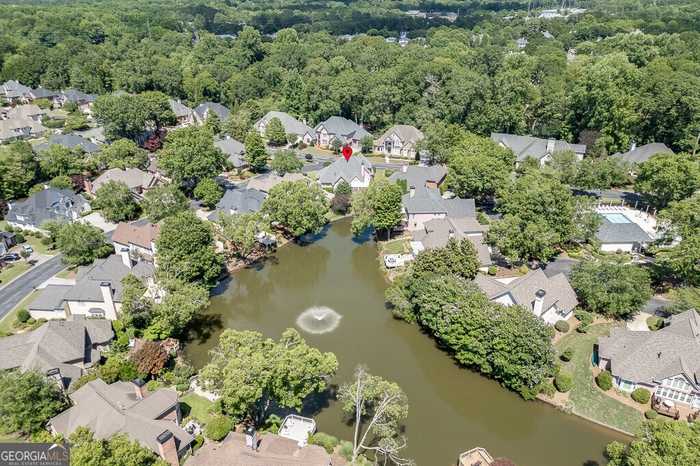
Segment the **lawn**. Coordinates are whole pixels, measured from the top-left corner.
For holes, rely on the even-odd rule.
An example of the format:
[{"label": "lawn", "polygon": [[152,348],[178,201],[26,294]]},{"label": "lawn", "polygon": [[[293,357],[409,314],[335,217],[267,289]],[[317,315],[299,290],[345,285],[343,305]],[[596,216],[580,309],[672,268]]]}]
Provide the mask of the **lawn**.
[{"label": "lawn", "polygon": [[28,270],[31,266],[25,261],[22,259],[17,261],[9,263],[3,267],[0,271],[0,287],[4,286],[17,277]]},{"label": "lawn", "polygon": [[12,325],[15,321],[18,310],[22,308],[26,308],[36,297],[39,292],[36,290],[28,295],[0,320],[0,334],[5,333],[13,333],[17,330]]},{"label": "lawn", "polygon": [[395,240],[381,244],[383,254],[402,254],[410,252],[409,242],[404,238],[400,238],[402,239]]},{"label": "lawn", "polygon": [[213,405],[213,403],[207,399],[193,393],[189,393],[180,398],[180,405],[182,412],[183,418],[190,416],[194,418],[201,423],[205,424],[210,420],[211,416],[210,411]]},{"label": "lawn", "polygon": [[598,324],[590,326],[587,334],[572,332],[557,342],[555,346],[559,353],[570,347],[575,352],[571,361],[567,363],[562,363],[562,369],[572,374],[574,382],[573,387],[569,394],[568,408],[575,414],[580,415],[630,433],[636,433],[643,420],[641,414],[636,410],[604,394],[596,385],[592,372],[592,365],[591,361],[593,346],[599,336],[607,335],[614,324]]}]

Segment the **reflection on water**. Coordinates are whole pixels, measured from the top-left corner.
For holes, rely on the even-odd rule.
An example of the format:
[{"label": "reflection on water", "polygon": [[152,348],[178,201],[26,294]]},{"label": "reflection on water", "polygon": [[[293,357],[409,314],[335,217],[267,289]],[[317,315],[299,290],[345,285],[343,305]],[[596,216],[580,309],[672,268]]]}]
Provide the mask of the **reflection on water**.
[{"label": "reflection on water", "polygon": [[221,293],[213,297],[205,327],[186,348],[189,357],[198,367],[206,362],[208,350],[214,346],[219,333],[225,328],[259,331],[276,340],[285,329],[296,325],[301,311],[315,307],[327,307],[342,316],[342,321],[331,333],[303,333],[309,344],[337,355],[340,366],[331,389],[309,400],[303,412],[313,414],[320,430],[347,439],[353,436],[333,396],[337,385],[350,381],[356,364],[366,364],[371,372],[397,382],[407,394],[410,408],[406,428],[409,446],[407,454],[423,466],[445,466],[455,463],[459,452],[478,446],[486,447],[493,455],[510,457],[520,466],[554,466],[605,463],[602,454],[606,442],[626,438],[537,402],[526,402],[496,383],[455,364],[453,360],[416,326],[395,320],[385,308],[383,295],[387,285],[379,269],[376,247],[368,236],[353,242],[350,237],[350,221],[344,220],[324,231],[316,242],[304,245],[288,245],[279,249],[275,259],[256,269],[245,269],[235,274]]}]

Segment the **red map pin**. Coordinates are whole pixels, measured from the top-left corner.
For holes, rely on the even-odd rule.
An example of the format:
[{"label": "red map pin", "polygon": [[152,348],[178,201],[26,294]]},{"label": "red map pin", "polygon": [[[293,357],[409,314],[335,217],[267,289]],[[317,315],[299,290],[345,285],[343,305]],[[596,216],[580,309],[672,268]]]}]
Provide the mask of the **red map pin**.
[{"label": "red map pin", "polygon": [[352,148],[348,145],[345,145],[342,149],[342,154],[347,162],[348,161],[351,156],[353,152]]}]

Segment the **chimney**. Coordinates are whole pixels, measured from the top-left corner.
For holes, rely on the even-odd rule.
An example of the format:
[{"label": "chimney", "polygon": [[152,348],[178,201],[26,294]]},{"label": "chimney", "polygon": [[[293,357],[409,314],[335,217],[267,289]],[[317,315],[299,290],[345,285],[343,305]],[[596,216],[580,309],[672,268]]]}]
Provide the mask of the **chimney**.
[{"label": "chimney", "polygon": [[130,251],[128,247],[122,247],[119,252],[120,255],[122,259],[123,264],[130,269],[132,268],[132,263],[129,252]]},{"label": "chimney", "polygon": [[554,152],[555,145],[555,141],[552,137],[547,140],[546,153],[551,154],[555,153]]},{"label": "chimney", "polygon": [[158,450],[160,457],[173,466],[179,466],[179,461],[177,449],[175,442],[174,435],[168,430],[166,430],[157,436]]},{"label": "chimney", "polygon": [[136,397],[140,400],[144,399],[147,394],[147,389],[143,380],[139,378],[132,380],[132,384],[134,385],[134,389]]},{"label": "chimney", "polygon": [[100,288],[102,295],[104,304],[105,318],[109,320],[117,320],[116,309],[113,299],[112,290],[110,282],[105,281],[100,283]]},{"label": "chimney", "polygon": [[415,196],[415,186],[410,186],[409,193],[409,197],[412,198]]},{"label": "chimney", "polygon": [[533,312],[536,316],[540,317],[543,311],[544,297],[546,293],[544,289],[539,289],[535,294],[535,298],[533,306]]},{"label": "chimney", "polygon": [[407,172],[407,165],[403,165],[402,168],[402,172],[405,173]]}]

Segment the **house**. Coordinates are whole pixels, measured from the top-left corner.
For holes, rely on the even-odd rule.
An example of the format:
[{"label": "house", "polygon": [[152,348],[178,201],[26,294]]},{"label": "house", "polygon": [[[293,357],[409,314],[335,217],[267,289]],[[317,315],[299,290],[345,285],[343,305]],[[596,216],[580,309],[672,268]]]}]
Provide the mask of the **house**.
[{"label": "house", "polygon": [[99,145],[77,134],[58,134],[49,136],[48,141],[45,143],[39,144],[33,148],[37,152],[42,152],[54,145],[58,145],[71,150],[79,148],[84,152],[88,154],[92,154],[97,152],[101,149]]},{"label": "house", "polygon": [[15,107],[0,109],[0,143],[10,142],[16,140],[39,137],[43,135],[46,129],[42,124],[42,119],[46,112],[35,105],[19,105]]},{"label": "house", "polygon": [[249,189],[254,189],[265,193],[269,193],[271,189],[281,183],[286,182],[306,181],[307,183],[311,180],[303,174],[299,173],[285,173],[282,177],[275,173],[270,172],[262,175],[257,176],[248,180],[246,187]]},{"label": "house", "polygon": [[142,280],[147,287],[152,287],[155,269],[152,263],[145,261],[140,261],[134,264],[120,255],[112,255],[104,259],[97,259],[93,264],[79,268],[76,278],[76,282],[66,293],[63,298],[70,313],[74,315],[78,314],[94,318],[104,318],[108,320],[116,320],[121,308],[123,288],[122,279],[131,274]]},{"label": "house", "polygon": [[102,348],[115,337],[110,322],[102,320],[92,320],[79,317],[74,317],[68,320],[51,320],[35,330],[0,338],[0,370],[17,369],[23,371],[35,370],[56,378],[63,388],[67,388],[89,368],[100,361]]},{"label": "house", "polygon": [[65,303],[65,296],[73,285],[58,285],[50,284],[38,291],[38,294],[26,308],[34,319],[44,319],[48,320],[61,319],[65,319],[70,315],[66,312]]},{"label": "house", "polygon": [[553,325],[560,320],[566,320],[578,303],[575,293],[566,277],[562,272],[550,278],[546,276],[542,269],[536,269],[523,276],[513,279],[498,279],[479,273],[474,280],[476,284],[487,296],[491,301],[496,302],[505,306],[520,305],[530,310],[537,316],[541,318],[546,322]]},{"label": "house", "polygon": [[210,102],[204,102],[196,107],[194,110],[194,117],[197,123],[201,125],[206,121],[207,117],[211,114],[215,114],[218,118],[220,122],[226,121],[230,116],[230,110],[224,106],[218,103]]},{"label": "house", "polygon": [[128,168],[126,169],[114,168],[106,171],[92,182],[86,181],[85,190],[94,196],[101,186],[110,181],[121,182],[128,186],[135,198],[140,199],[150,189],[156,186],[159,182],[157,177],[152,174],[136,168]]},{"label": "house", "polygon": [[83,214],[90,211],[90,206],[86,199],[80,195],[65,189],[48,188],[33,194],[23,201],[12,202],[8,204],[9,211],[6,216],[6,220],[11,227],[43,232],[40,227],[47,221],[66,221],[71,222],[76,220]]},{"label": "house", "polygon": [[485,234],[488,230],[488,226],[479,224],[474,217],[462,217],[458,218],[447,217],[443,218],[437,218],[424,223],[423,229],[413,231],[411,244],[415,254],[423,250],[446,247],[450,239],[460,240],[467,239],[471,241],[475,249],[480,266],[485,267],[492,264],[491,256],[491,252],[485,241]]},{"label": "house", "polygon": [[565,141],[552,139],[553,138],[546,139],[529,136],[524,136],[500,133],[491,133],[491,139],[502,147],[511,149],[516,156],[516,160],[519,164],[529,158],[533,158],[537,160],[541,166],[551,160],[551,156],[555,153],[565,151],[573,151],[578,160],[582,160],[586,152],[586,145],[580,144],[572,144]]},{"label": "house", "polygon": [[374,151],[385,155],[410,159],[415,160],[417,155],[417,144],[424,139],[424,134],[419,130],[413,126],[407,125],[395,125],[390,128],[378,139],[374,142]]},{"label": "house", "polygon": [[91,111],[92,105],[96,99],[95,95],[84,93],[78,90],[72,89],[62,91],[54,100],[54,104],[59,107],[63,107],[68,103],[75,103],[83,113],[90,115]]},{"label": "house", "polygon": [[41,86],[35,89],[31,89],[25,96],[26,100],[30,101],[34,101],[40,99],[46,99],[52,102],[61,94],[57,91],[53,91],[43,88]]},{"label": "house", "polygon": [[0,231],[0,256],[6,254],[12,247],[16,245],[16,237],[14,233],[4,232],[6,231]]},{"label": "house", "polygon": [[700,409],[700,317],[696,310],[689,310],[666,319],[664,327],[656,331],[633,331],[623,327],[616,327],[612,329],[609,336],[598,338],[597,351],[598,367],[612,373],[615,386],[622,391],[630,392],[637,388],[645,388],[651,391],[657,400],[666,401],[671,405],[678,404]]},{"label": "house", "polygon": [[601,251],[610,252],[623,251],[627,252],[640,251],[654,239],[636,223],[631,220],[622,212],[600,212],[601,223],[595,235],[600,245]]},{"label": "house", "polygon": [[630,150],[624,153],[616,153],[611,156],[621,159],[631,164],[639,164],[648,160],[653,156],[660,153],[672,153],[674,152],[663,143],[650,143],[638,147],[633,143]]},{"label": "house", "polygon": [[337,158],[332,164],[324,168],[319,171],[319,182],[322,187],[335,190],[342,180],[346,182],[354,189],[364,188],[368,187],[374,175],[374,171],[372,163],[361,154],[352,155],[347,161],[342,157]]},{"label": "house", "polygon": [[8,80],[0,86],[0,95],[6,103],[15,103],[23,101],[25,97],[31,90],[30,88],[21,84],[17,81],[13,80]]},{"label": "house", "polygon": [[259,132],[261,136],[265,136],[265,133],[267,125],[273,118],[279,119],[287,135],[296,135],[296,142],[302,142],[308,145],[312,144],[316,136],[315,131],[304,122],[298,120],[292,116],[284,112],[276,111],[270,111],[255,123],[254,126],[255,130]]},{"label": "house", "polygon": [[133,263],[143,260],[154,262],[156,250],[155,244],[160,232],[160,226],[146,221],[136,221],[129,223],[123,222],[119,223],[113,233],[111,238],[116,254],[121,256],[124,263],[130,262]]},{"label": "house", "polygon": [[424,229],[425,223],[431,220],[438,219],[443,219],[447,217],[456,218],[476,218],[475,200],[471,199],[462,199],[458,198],[448,199],[444,199],[441,195],[438,189],[424,186],[408,186],[408,192],[402,196],[402,205],[404,212],[404,223],[406,228],[412,231]]},{"label": "house", "polygon": [[443,183],[447,174],[447,169],[441,165],[424,166],[408,165],[403,165],[400,171],[393,172],[389,177],[389,181],[394,182],[401,180],[405,180],[407,188],[412,187],[439,188]]},{"label": "house", "polygon": [[104,145],[107,141],[105,135],[103,126],[99,126],[97,127],[91,128],[81,131],[77,131],[73,133],[83,138],[88,140],[94,144],[99,145]]},{"label": "house", "polygon": [[73,406],[50,420],[47,425],[53,434],[61,434],[67,437],[79,427],[88,427],[98,439],[108,439],[115,435],[124,434],[131,440],[152,451],[173,466],[178,466],[180,458],[188,452],[195,438],[179,426],[181,419],[181,414],[177,392],[170,389],[159,389],[151,393],[147,390],[144,382],[139,379],[129,382],[120,381],[110,384],[105,383],[101,378],[87,383],[70,395]]},{"label": "house", "polygon": [[188,126],[194,124],[195,119],[193,110],[186,105],[182,104],[180,100],[169,99],[169,104],[171,109],[175,115],[176,119],[176,126],[181,127]]},{"label": "house", "polygon": [[367,137],[372,138],[372,135],[366,131],[363,127],[352,121],[342,117],[334,116],[318,124],[314,130],[316,137],[316,143],[321,147],[327,148],[331,147],[333,140],[337,140],[343,145],[349,145],[354,151],[359,152],[361,149],[361,143],[362,139]]},{"label": "house", "polygon": [[43,118],[47,112],[36,105],[32,104],[26,104],[24,105],[18,105],[18,106],[0,110],[0,117],[11,120],[14,119],[23,119],[41,123]]},{"label": "house", "polygon": [[221,199],[217,204],[214,212],[211,213],[208,218],[211,221],[217,221],[221,212],[230,215],[257,212],[260,210],[263,202],[267,196],[265,192],[249,188],[244,189],[240,188],[234,188],[226,191]]},{"label": "house", "polygon": [[227,162],[236,170],[241,170],[247,167],[248,163],[245,158],[245,148],[244,144],[228,136],[223,139],[220,139],[214,142],[214,145],[222,151],[226,157]]}]

